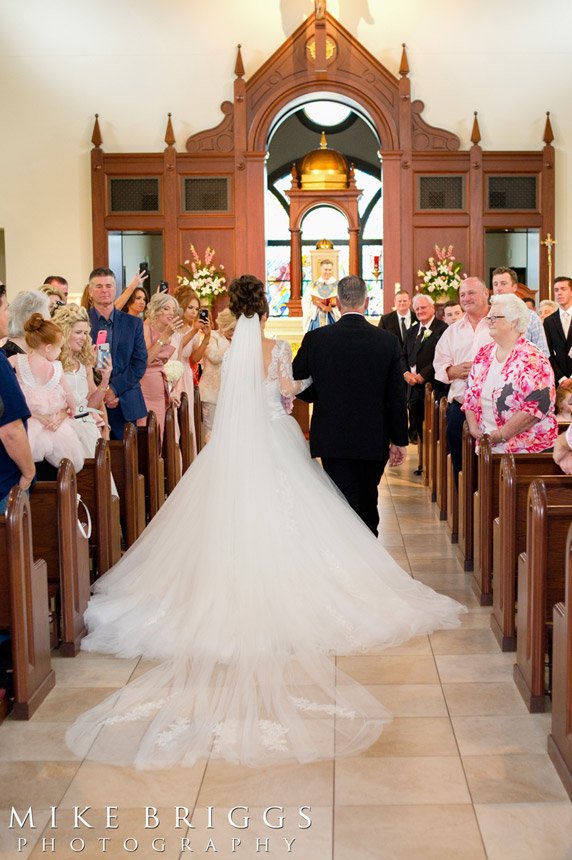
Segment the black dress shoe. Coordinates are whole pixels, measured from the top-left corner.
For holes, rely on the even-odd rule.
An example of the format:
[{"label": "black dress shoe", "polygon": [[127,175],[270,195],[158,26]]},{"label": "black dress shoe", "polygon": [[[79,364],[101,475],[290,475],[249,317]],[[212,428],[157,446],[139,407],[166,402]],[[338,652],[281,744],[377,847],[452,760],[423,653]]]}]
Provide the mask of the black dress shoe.
[{"label": "black dress shoe", "polygon": [[423,474],[423,470],[421,468],[417,468],[414,472],[413,474],[416,476],[420,476]]},{"label": "black dress shoe", "polygon": [[418,442],[418,432],[415,430],[410,430],[408,436],[409,434],[409,439],[410,443],[415,444]]}]

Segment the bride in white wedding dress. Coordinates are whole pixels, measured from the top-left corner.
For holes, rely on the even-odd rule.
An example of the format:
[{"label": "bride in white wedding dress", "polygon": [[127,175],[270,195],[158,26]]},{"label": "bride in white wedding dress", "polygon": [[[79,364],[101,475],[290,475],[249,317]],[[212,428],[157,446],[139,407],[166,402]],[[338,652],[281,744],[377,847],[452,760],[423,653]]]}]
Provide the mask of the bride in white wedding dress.
[{"label": "bride in white wedding dress", "polygon": [[336,667],[334,656],[396,645],[416,635],[457,626],[464,607],[414,580],[397,565],[340,494],[311,455],[297,423],[284,409],[283,398],[296,394],[304,384],[292,379],[290,345],[279,340],[272,346],[264,337],[264,286],[253,277],[250,295],[231,293],[231,306],[239,318],[225,365],[212,438],[144,532],[116,566],[97,582],[85,616],[90,634],[81,642],[84,650],[158,659],[162,662],[84,714],[68,729],[67,742],[74,752],[94,760],[146,768],[188,765],[207,755],[253,766],[285,760],[309,761],[334,755],[355,754],[371,744],[391,717],[375,697]]}]

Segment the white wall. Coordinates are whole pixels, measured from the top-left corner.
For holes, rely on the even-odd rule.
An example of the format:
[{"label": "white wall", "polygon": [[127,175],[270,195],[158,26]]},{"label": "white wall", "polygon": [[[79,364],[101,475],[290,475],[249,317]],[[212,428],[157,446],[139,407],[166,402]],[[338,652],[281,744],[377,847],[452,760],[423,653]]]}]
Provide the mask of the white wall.
[{"label": "white wall", "polygon": [[[311,0],[219,0],[215,3],[191,0],[0,0],[0,115],[3,129],[0,151],[0,228],[5,230],[7,281],[10,293],[36,286],[46,272],[63,272],[78,291],[91,267],[90,141],[94,113],[98,111],[106,151],[161,151],[168,112],[172,111],[178,149],[182,149],[188,135],[220,122],[219,102],[231,98],[236,44],[241,41],[247,76],[255,72],[313,8]],[[397,73],[402,41],[407,43],[414,98],[424,100],[426,121],[457,133],[467,148],[474,110],[478,110],[484,149],[540,149],[546,110],[551,110],[557,156],[556,272],[572,271],[572,241],[567,238],[571,221],[572,177],[568,166],[572,134],[569,76],[572,7],[567,0],[502,0],[474,2],[443,0],[330,0],[327,8],[391,70]]]}]

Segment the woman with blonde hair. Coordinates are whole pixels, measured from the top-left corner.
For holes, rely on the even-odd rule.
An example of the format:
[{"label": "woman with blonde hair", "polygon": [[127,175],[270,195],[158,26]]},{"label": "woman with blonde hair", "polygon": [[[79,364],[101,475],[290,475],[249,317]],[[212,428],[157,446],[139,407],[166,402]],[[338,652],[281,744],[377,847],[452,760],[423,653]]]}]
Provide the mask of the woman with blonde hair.
[{"label": "woman with blonde hair", "polygon": [[58,308],[66,305],[66,303],[64,294],[55,287],[49,284],[44,284],[39,289],[39,291],[45,294],[48,298],[50,314],[53,315]]},{"label": "woman with blonde hair", "polygon": [[90,333],[90,324],[87,310],[76,304],[69,304],[58,309],[54,315],[53,322],[61,329],[64,339],[60,357],[66,381],[75,398],[74,429],[80,440],[86,457],[94,457],[96,445],[100,437],[109,439],[109,431],[106,419],[104,400],[112,370],[111,356],[107,358],[105,365],[101,370],[101,380],[96,386],[93,370],[95,363],[94,351]]},{"label": "woman with blonde hair", "polygon": [[219,313],[217,317],[218,330],[209,331],[204,337],[200,347],[205,347],[201,358],[203,370],[199,383],[202,407],[202,434],[203,444],[208,441],[212,432],[221,379],[222,362],[224,355],[229,348],[237,321],[233,313],[227,308]]},{"label": "woman with blonde hair", "polygon": [[175,292],[175,297],[179,305],[183,323],[180,333],[180,340],[178,354],[178,359],[183,365],[183,373],[180,383],[180,390],[186,392],[188,399],[190,427],[193,435],[193,454],[195,457],[197,452],[196,441],[196,432],[194,416],[194,390],[199,384],[199,364],[192,359],[192,353],[201,340],[200,334],[205,331],[205,324],[199,318],[200,300],[194,289],[188,285],[180,285]]},{"label": "woman with blonde hair", "polygon": [[[167,377],[166,366],[169,361],[176,357],[179,349],[179,340],[173,336],[179,333],[183,324],[179,314],[179,307],[175,297],[162,293],[156,293],[151,297],[146,310],[146,318],[143,325],[145,341],[148,352],[147,368],[141,382],[141,386],[147,410],[155,412],[162,438],[167,408],[171,402],[178,406],[178,387],[174,386],[172,391]],[[138,419],[138,424],[145,426],[146,418]]]}]

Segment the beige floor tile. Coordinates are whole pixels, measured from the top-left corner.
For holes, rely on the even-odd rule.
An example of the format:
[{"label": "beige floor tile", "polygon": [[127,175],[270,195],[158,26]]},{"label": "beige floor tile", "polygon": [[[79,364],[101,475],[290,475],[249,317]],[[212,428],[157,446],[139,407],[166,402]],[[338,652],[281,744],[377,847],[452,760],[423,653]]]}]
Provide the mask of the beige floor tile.
[{"label": "beige floor tile", "polygon": [[73,659],[56,657],[52,659],[52,666],[55,670],[56,676],[56,685],[60,687],[64,686],[83,687],[118,687],[126,684],[140,658],[120,659],[108,656],[94,655],[81,652]]},{"label": "beige floor tile", "polygon": [[528,713],[526,706],[514,683],[512,681],[503,683],[476,683],[443,684],[443,691],[451,716],[478,716],[507,715],[511,714],[524,715]]},{"label": "beige floor tile", "polygon": [[80,766],[79,762],[21,762],[0,762],[0,808],[9,808],[26,809],[30,806],[40,809],[46,809],[59,804]]},{"label": "beige floor tile", "polygon": [[386,656],[406,655],[415,656],[421,655],[428,656],[432,656],[432,650],[427,635],[421,635],[413,638],[398,646],[387,648],[375,648],[369,649],[368,654],[380,654]]},{"label": "beige floor tile", "polygon": [[389,725],[385,726],[382,733],[376,742],[362,753],[361,757],[398,756],[458,756],[458,751],[450,720],[446,717],[396,717]]},{"label": "beige floor tile", "polygon": [[437,655],[435,659],[441,683],[498,682],[505,682],[512,681],[514,659],[514,655],[500,653],[488,655]]},{"label": "beige floor tile", "polygon": [[385,548],[387,552],[396,563],[405,570],[409,571],[409,562],[407,554],[404,548],[400,546],[390,546]]},{"label": "beige floor tile", "polygon": [[465,716],[451,717],[461,756],[484,755],[545,754],[547,738],[551,725],[551,714],[529,715],[521,716]]},{"label": "beige floor tile", "polygon": [[[11,821],[14,826],[10,828],[12,808],[7,809],[0,809],[0,856],[3,860],[26,860],[30,857],[35,845],[40,838],[42,831],[50,816],[50,810],[34,809],[32,822],[28,819],[24,827],[20,828],[15,821]],[[29,805],[24,808],[15,809],[22,821]]]},{"label": "beige floor tile", "polygon": [[459,629],[438,631],[430,636],[431,646],[435,654],[498,654],[500,649],[491,629]]},{"label": "beige floor tile", "polygon": [[[290,854],[298,860],[328,860],[332,857],[333,811],[331,807],[320,807],[315,805],[301,815],[298,807],[282,806],[282,810],[270,810],[266,812],[266,824],[264,817],[265,812],[270,804],[265,807],[248,806],[248,813],[238,809],[232,816],[233,821],[240,825],[247,823],[249,827],[237,829],[228,822],[229,807],[213,811],[213,830],[205,829],[208,822],[206,808],[197,808],[191,821],[197,829],[189,832],[190,843],[196,854],[204,852],[209,838],[213,840],[218,860],[234,860],[241,856],[245,858],[266,857],[284,857]],[[215,852],[209,849],[207,856]],[[283,827],[277,827],[281,823],[283,819]]]},{"label": "beige floor tile", "polygon": [[137,664],[133,670],[131,675],[129,679],[130,681],[134,680],[149,671],[161,664],[161,660],[155,660],[140,658]]},{"label": "beige floor tile", "polygon": [[111,687],[72,687],[59,685],[54,687],[33,717],[29,725],[33,725],[39,722],[53,722],[72,723],[79,715],[100,703],[105,698],[113,693],[117,688]]},{"label": "beige floor tile", "polygon": [[473,803],[533,803],[544,802],[549,803],[567,800],[567,794],[547,754],[532,755],[468,756],[462,759]]},{"label": "beige floor tile", "polygon": [[64,736],[68,727],[66,723],[33,722],[17,721],[7,719],[1,727],[0,761],[8,762],[25,761],[47,762],[64,761],[75,761],[78,757],[66,746]]},{"label": "beige floor tile", "polygon": [[570,860],[572,856],[572,803],[506,805],[476,805],[475,810],[487,852],[488,860]]},{"label": "beige floor tile", "polygon": [[191,808],[196,799],[206,766],[206,762],[201,762],[189,768],[177,767],[165,770],[140,770],[130,767],[123,767],[101,764],[89,761],[84,761],[67,790],[60,805],[64,808],[71,808],[75,805],[89,805],[99,809],[111,803],[129,808],[139,808],[146,805],[165,806],[172,806],[183,803]]},{"label": "beige floor tile", "polygon": [[198,802],[200,806],[235,804],[239,802],[245,805],[304,805],[331,806],[333,802],[333,776],[334,764],[332,760],[305,764],[287,764],[272,766],[265,768],[249,768],[235,765],[222,761],[209,761],[201,788]]},{"label": "beige floor tile", "polygon": [[422,804],[457,804],[470,803],[470,798],[460,759],[452,756],[428,757],[390,757],[342,759],[336,762],[335,777],[335,806]]},{"label": "beige floor tile", "polygon": [[473,606],[468,613],[464,614],[461,618],[461,628],[471,628],[475,629],[480,628],[485,628],[490,629],[490,612],[485,612],[479,611],[482,607],[477,608]]},{"label": "beige floor tile", "polygon": [[440,576],[445,574],[451,576],[456,576],[458,583],[466,583],[466,576],[456,558],[442,558],[436,561],[419,560],[417,556],[412,564],[413,574],[422,573]]},{"label": "beige floor tile", "polygon": [[439,805],[411,806],[365,806],[357,808],[337,807],[335,811],[335,860],[446,860],[486,860],[474,813],[470,805]]},{"label": "beige floor tile", "polygon": [[368,685],[366,689],[383,704],[394,717],[438,717],[447,716],[447,709],[441,686],[437,684],[413,684],[409,685],[386,684],[382,685]]},{"label": "beige floor tile", "polygon": [[371,656],[341,657],[337,659],[337,664],[340,669],[363,684],[434,684],[438,682],[437,674],[433,658],[428,656],[399,656]]}]

